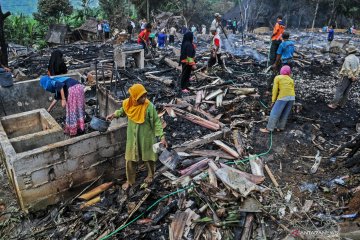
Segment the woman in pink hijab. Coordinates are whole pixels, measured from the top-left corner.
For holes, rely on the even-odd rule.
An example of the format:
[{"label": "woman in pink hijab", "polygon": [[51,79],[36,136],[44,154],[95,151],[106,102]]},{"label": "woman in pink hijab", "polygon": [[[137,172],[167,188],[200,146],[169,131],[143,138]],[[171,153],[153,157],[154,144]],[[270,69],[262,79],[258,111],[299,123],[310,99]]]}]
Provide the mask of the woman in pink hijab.
[{"label": "woman in pink hijab", "polygon": [[261,128],[260,131],[266,133],[272,132],[275,128],[278,131],[284,130],[287,122],[288,117],[291,111],[293,105],[295,101],[295,97],[294,80],[290,77],[291,73],[291,68],[286,65],[280,69],[280,74],[274,78],[274,82],[272,92],[272,105],[271,103],[272,108],[268,122],[267,127],[265,128]]}]

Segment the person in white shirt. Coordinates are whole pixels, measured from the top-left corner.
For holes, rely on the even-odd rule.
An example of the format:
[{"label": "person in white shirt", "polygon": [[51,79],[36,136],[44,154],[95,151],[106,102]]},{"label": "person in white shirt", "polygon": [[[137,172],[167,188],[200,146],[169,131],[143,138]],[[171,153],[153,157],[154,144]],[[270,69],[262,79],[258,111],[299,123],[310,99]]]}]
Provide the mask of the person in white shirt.
[{"label": "person in white shirt", "polygon": [[174,44],[175,35],[177,30],[176,29],[176,28],[172,26],[170,29],[169,34],[169,44]]},{"label": "person in white shirt", "polygon": [[359,58],[355,55],[357,51],[356,47],[354,46],[349,46],[346,50],[348,55],[345,59],[345,60],[340,71],[340,75],[342,76],[342,79],[336,89],[334,98],[332,103],[327,106],[332,109],[336,109],[338,107],[344,107],[349,95],[351,89],[353,84],[358,80],[360,73],[360,63]]},{"label": "person in white shirt", "polygon": [[202,34],[205,35],[206,33],[206,26],[204,25],[202,25]]},{"label": "person in white shirt", "polygon": [[97,36],[98,40],[102,40],[103,36],[103,25],[102,21],[98,20],[97,23]]},{"label": "person in white shirt", "polygon": [[194,43],[197,43],[197,29],[194,24],[193,26],[192,24],[191,31],[193,33],[194,39]]},{"label": "person in white shirt", "polygon": [[141,31],[143,31],[146,27],[147,23],[146,19],[143,19],[140,24]]},{"label": "person in white shirt", "polygon": [[221,66],[224,71],[225,69],[225,65],[222,59],[221,58],[222,52],[221,50],[222,44],[220,36],[216,29],[217,28],[211,28],[210,31],[213,36],[212,42],[210,46],[211,46],[211,53],[210,58],[208,62],[208,71],[217,63]]},{"label": "person in white shirt", "polygon": [[211,29],[216,29],[217,33],[221,33],[221,15],[219,13],[215,13],[214,17],[215,15],[215,17],[211,24],[211,28],[210,26]]}]

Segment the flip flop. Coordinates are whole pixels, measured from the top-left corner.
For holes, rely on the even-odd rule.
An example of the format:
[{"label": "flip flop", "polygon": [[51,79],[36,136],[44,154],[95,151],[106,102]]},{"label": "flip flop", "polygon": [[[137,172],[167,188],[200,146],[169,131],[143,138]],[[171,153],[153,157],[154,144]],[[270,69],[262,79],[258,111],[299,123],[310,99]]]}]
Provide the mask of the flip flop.
[{"label": "flip flop", "polygon": [[260,132],[265,133],[270,133],[270,131],[266,128],[260,128]]},{"label": "flip flop", "polygon": [[338,107],[333,104],[328,104],[328,107],[332,109],[336,109]]}]

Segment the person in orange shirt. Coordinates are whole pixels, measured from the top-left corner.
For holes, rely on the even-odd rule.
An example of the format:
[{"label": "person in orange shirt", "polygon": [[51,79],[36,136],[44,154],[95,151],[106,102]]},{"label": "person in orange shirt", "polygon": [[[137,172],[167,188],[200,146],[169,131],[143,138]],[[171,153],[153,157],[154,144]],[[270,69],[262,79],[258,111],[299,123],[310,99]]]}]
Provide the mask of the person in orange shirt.
[{"label": "person in orange shirt", "polygon": [[[279,47],[282,42],[282,34],[284,33],[285,29],[285,25],[282,20],[282,16],[280,14],[277,18],[277,21],[274,27],[272,36],[271,37],[271,45],[270,49],[269,58],[268,60],[270,65],[274,66],[276,59],[277,55],[277,51]],[[265,94],[268,95],[270,92],[272,87],[271,86],[275,77],[279,74],[280,69],[276,67],[277,68],[272,68],[273,73],[271,77],[267,79],[267,90]]]},{"label": "person in orange shirt", "polygon": [[146,55],[148,51],[148,47],[146,47],[150,44],[149,39],[149,38],[151,31],[152,27],[150,23],[149,22],[146,26],[146,27],[143,31],[142,30],[138,36],[138,40],[137,42],[142,45],[145,52]]},{"label": "person in orange shirt", "polygon": [[270,60],[269,64],[272,65],[275,63],[276,59],[276,53],[278,48],[282,41],[282,34],[284,33],[285,29],[285,25],[282,20],[282,16],[278,16],[277,19],[277,21],[274,27],[273,32],[271,39],[272,40],[270,50]]}]

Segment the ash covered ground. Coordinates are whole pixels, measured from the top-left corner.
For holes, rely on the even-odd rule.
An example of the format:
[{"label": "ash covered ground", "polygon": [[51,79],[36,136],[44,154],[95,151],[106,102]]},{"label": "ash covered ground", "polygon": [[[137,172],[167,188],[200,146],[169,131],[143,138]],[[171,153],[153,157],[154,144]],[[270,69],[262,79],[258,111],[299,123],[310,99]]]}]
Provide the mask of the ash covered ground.
[{"label": "ash covered ground", "polygon": [[[266,152],[271,144],[270,152],[260,158],[268,164],[278,181],[283,193],[291,195],[291,201],[281,200],[268,177],[263,184],[271,190],[264,193],[254,193],[253,197],[261,202],[265,212],[255,214],[257,220],[254,226],[253,240],[260,236],[261,229],[264,228],[268,239],[281,239],[289,234],[279,223],[283,224],[291,230],[337,230],[337,223],[348,221],[335,217],[346,214],[352,214],[359,211],[359,193],[350,195],[349,190],[360,185],[360,176],[352,173],[343,166],[342,156],[337,157],[335,162],[328,157],[341,145],[357,135],[356,128],[359,117],[359,83],[355,84],[351,92],[349,100],[344,108],[336,110],[329,109],[327,105],[333,97],[333,92],[339,79],[338,72],[345,56],[341,51],[335,54],[323,53],[319,50],[327,46],[323,34],[306,34],[296,33],[298,51],[303,54],[293,71],[296,88],[296,107],[290,116],[285,132],[276,132],[271,136],[259,132],[259,128],[264,127],[269,113],[270,96],[265,95],[268,74],[264,73],[268,38],[262,35],[247,35],[245,47],[240,45],[240,36],[232,36],[233,47],[232,53],[239,56],[228,56],[226,63],[234,74],[217,71],[211,76],[220,78],[224,81],[223,85],[210,87],[210,92],[218,88],[226,88],[231,86],[256,88],[256,94],[231,103],[237,97],[228,93],[223,100],[231,102],[216,109],[212,115],[222,114],[220,122],[229,127],[236,127],[241,132],[247,154],[257,154]],[[99,204],[80,210],[80,202],[75,200],[69,204],[64,202],[43,211],[26,215],[19,210],[14,192],[9,185],[3,164],[0,178],[4,184],[0,192],[0,206],[4,209],[0,214],[0,234],[5,239],[96,239],[100,236],[104,236],[122,225],[146,191],[140,188],[141,181],[127,193],[122,191],[120,185],[124,179],[115,180],[115,186],[101,195],[102,200]],[[208,200],[215,209],[222,222],[229,221],[230,210],[239,205],[245,198],[237,199],[228,191],[210,186],[207,181],[202,181],[189,193],[179,193],[167,199],[147,212],[148,207],[157,200],[177,189],[167,178],[159,174],[153,184],[149,186],[151,193],[134,216],[144,213],[142,217],[116,235],[116,239],[169,239],[169,225],[176,219],[178,211],[189,208],[202,217],[212,217],[213,213],[208,209],[203,212],[198,211]],[[174,98],[187,99],[189,103],[194,104],[194,98],[180,94],[176,87],[179,73],[174,70],[158,74],[173,79],[174,84],[169,87],[158,81],[146,79],[145,72],[170,69],[163,61],[150,60],[145,71],[128,71],[126,88],[140,79],[149,92],[149,99],[157,105],[159,111]],[[164,120],[167,124],[165,131],[170,144],[177,145],[189,140],[195,140],[213,131],[179,117],[173,118],[165,113]],[[237,211],[236,222],[215,229],[211,222],[199,223],[189,231],[188,239],[205,239],[215,233],[223,239],[236,239],[244,228],[241,224],[246,218]],[[205,64],[207,44],[205,40],[198,43],[199,65]],[[198,79],[192,82],[193,91],[190,96],[196,94],[196,89],[211,83],[215,79]],[[320,166],[315,174],[311,174],[310,170],[318,153],[322,158]],[[300,211],[306,200],[313,200],[312,208],[305,214]],[[198,147],[198,149],[219,150],[215,144],[211,143]],[[241,170],[249,172],[250,168],[248,162],[237,166]],[[155,222],[166,206],[170,206],[167,215]],[[161,52],[176,61],[172,50]],[[360,48],[360,39],[352,38],[350,42]],[[228,137],[222,140],[233,148],[232,138]],[[338,177],[345,180],[340,184],[334,182]],[[340,35],[341,40],[348,40],[348,36]],[[138,179],[146,177],[143,170]],[[224,199],[213,197],[221,193]],[[269,216],[276,216],[278,224]],[[203,108],[209,111],[210,103]],[[158,162],[158,170],[163,166]],[[225,207],[226,213],[221,212]]]}]

